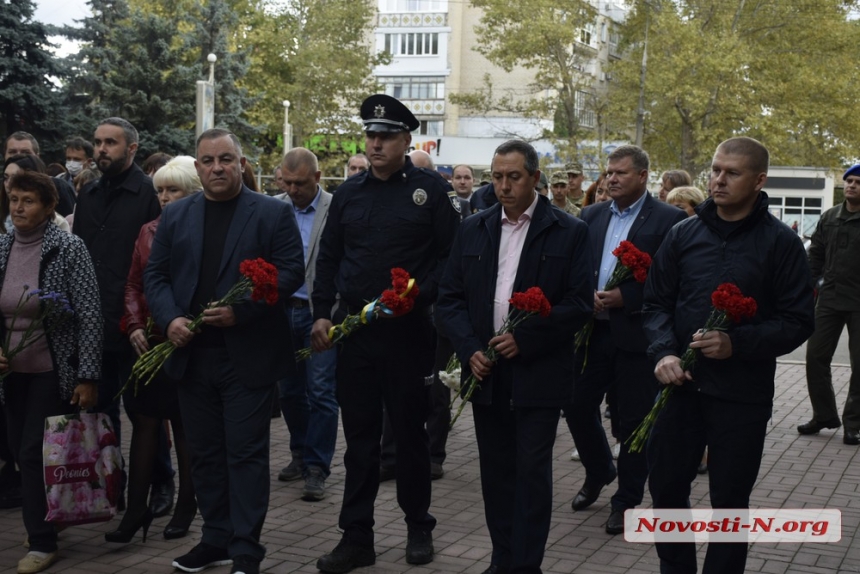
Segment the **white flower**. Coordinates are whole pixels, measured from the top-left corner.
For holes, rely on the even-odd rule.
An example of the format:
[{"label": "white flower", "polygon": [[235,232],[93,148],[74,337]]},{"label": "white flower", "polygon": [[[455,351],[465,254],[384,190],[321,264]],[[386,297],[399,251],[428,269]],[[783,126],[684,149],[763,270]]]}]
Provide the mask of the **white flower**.
[{"label": "white flower", "polygon": [[444,371],[439,371],[438,375],[441,382],[454,391],[459,393],[460,389],[461,369],[457,368],[450,372]]}]

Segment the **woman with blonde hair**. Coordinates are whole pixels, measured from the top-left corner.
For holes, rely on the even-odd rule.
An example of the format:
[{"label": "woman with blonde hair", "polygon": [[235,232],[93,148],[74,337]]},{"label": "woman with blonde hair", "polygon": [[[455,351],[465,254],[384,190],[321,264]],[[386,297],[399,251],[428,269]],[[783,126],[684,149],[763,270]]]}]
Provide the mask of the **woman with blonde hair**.
[{"label": "woman with blonde hair", "polygon": [[[166,540],[186,536],[197,510],[191,478],[190,457],[178,406],[177,383],[160,373],[149,385],[126,389],[123,395],[124,406],[133,426],[131,444],[127,510],[117,530],[104,535],[107,542],[129,542],[142,527],[144,542],[153,517],[147,503],[153,467],[157,452],[159,427],[164,419],[171,422],[179,470],[179,494],[173,516],[163,533]],[[137,357],[165,339],[152,322],[144,294],[143,275],[160,218],[143,225],[136,243],[125,291],[125,312],[120,325],[129,338]],[[202,190],[202,186],[194,165],[194,157],[179,156],[170,160],[154,174],[153,181],[162,209],[170,203]]]},{"label": "woman with blonde hair", "polygon": [[689,186],[678,187],[669,192],[666,198],[666,203],[677,207],[685,211],[689,217],[695,215],[694,208],[698,205],[706,200],[707,198],[704,192],[695,187]]}]

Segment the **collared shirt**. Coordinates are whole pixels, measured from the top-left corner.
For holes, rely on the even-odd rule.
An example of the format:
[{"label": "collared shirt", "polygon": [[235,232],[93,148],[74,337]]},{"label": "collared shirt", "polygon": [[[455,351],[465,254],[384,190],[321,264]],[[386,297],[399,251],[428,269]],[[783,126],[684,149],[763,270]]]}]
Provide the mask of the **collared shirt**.
[{"label": "collared shirt", "polygon": [[[311,233],[318,205],[321,195],[320,191],[318,186],[316,195],[310,204],[303,209],[298,209],[293,202],[294,211],[302,240],[304,256],[305,266],[307,266],[308,254],[311,237]],[[293,297],[308,300],[309,298],[307,284],[303,283],[301,287],[293,294]]]},{"label": "collared shirt", "polygon": [[501,233],[498,258],[498,267],[494,300],[494,332],[500,331],[509,310],[509,300],[512,294],[513,286],[517,273],[521,255],[532,217],[537,206],[538,194],[535,193],[534,200],[522,215],[515,221],[510,220],[502,208],[501,213]]},{"label": "collared shirt", "polygon": [[632,226],[639,214],[647,193],[647,190],[637,201],[621,212],[617,207],[616,203],[613,199],[609,207],[611,214],[610,221],[606,231],[598,277],[598,290],[602,290],[612,273],[616,265],[616,258],[612,253],[622,241],[626,240]]}]

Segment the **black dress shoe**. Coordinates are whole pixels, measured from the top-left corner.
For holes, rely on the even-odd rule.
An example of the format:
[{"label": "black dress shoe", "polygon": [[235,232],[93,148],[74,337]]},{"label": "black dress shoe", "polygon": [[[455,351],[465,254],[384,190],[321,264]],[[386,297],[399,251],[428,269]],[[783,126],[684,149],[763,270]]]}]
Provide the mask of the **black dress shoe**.
[{"label": "black dress shoe", "polygon": [[605,529],[606,533],[613,535],[622,534],[624,533],[624,511],[622,510],[613,509],[606,524]]},{"label": "black dress shoe", "polygon": [[317,567],[321,572],[333,574],[344,574],[358,567],[369,566],[375,564],[375,553],[372,546],[362,546],[349,543],[346,539],[342,539],[332,552],[321,557],[317,562]]},{"label": "black dress shoe", "polygon": [[841,421],[837,418],[826,421],[818,421],[814,420],[797,426],[797,430],[799,434],[806,435],[818,434],[823,429],[833,429],[841,427]]},{"label": "black dress shoe", "polygon": [[603,487],[611,483],[617,477],[617,471],[613,468],[612,473],[606,481],[597,484],[591,483],[587,480],[582,488],[576,495],[572,502],[571,506],[574,511],[585,509],[597,500]]},{"label": "black dress shoe", "polygon": [[509,568],[496,564],[492,564],[481,574],[508,574]]},{"label": "black dress shoe", "polygon": [[168,515],[172,509],[174,504],[175,483],[172,478],[168,481],[152,484],[150,493],[149,506],[153,516],[157,518]]},{"label": "black dress shoe", "polygon": [[846,429],[843,436],[843,443],[847,445],[860,445],[860,430],[856,430]]},{"label": "black dress shoe", "polygon": [[406,550],[406,561],[408,564],[419,565],[426,564],[433,561],[434,555],[434,549],[432,535],[431,531],[409,530],[408,534]]}]

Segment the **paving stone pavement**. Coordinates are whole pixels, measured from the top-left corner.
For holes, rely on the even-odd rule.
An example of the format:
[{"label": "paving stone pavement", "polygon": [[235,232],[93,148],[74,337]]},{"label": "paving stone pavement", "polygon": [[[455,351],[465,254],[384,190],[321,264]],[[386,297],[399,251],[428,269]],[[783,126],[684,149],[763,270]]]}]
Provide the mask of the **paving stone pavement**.
[{"label": "paving stone pavement", "polygon": [[[825,431],[816,436],[798,436],[795,426],[812,418],[802,363],[782,362],[778,365],[775,403],[759,479],[752,496],[752,506],[766,508],[832,507],[842,510],[842,541],[831,544],[755,544],[750,553],[746,572],[777,574],[823,574],[860,573],[860,545],[854,545],[860,523],[860,460],[857,447],[843,446],[840,431]],[[375,510],[377,565],[355,571],[359,574],[407,573],[412,574],[453,573],[480,574],[489,565],[490,543],[484,523],[477,455],[471,414],[468,407],[450,435],[444,479],[434,481],[432,511],[439,523],[434,533],[436,557],[431,564],[417,567],[406,564],[404,554],[406,532],[393,481],[381,484]],[[592,507],[574,514],[569,503],[585,478],[582,464],[570,460],[572,441],[563,420],[559,426],[554,461],[554,510],[543,570],[550,573],[604,574],[652,574],[660,570],[653,546],[627,543],[622,536],[609,536],[602,529],[609,513],[610,486]],[[339,539],[337,520],[344,484],[342,433],[339,438],[326,500],[312,503],[300,500],[302,482],[280,483],[276,478],[279,470],[289,462],[288,434],[282,419],[272,419],[271,493],[269,511],[262,535],[268,554],[261,567],[267,573],[316,572],[317,557],[333,548]],[[67,528],[60,536],[61,559],[47,572],[64,573],[129,573],[172,572],[171,561],[200,541],[200,518],[196,518],[189,538],[166,542],[160,535],[169,517],[155,519],[146,545],[138,535],[129,545],[105,544],[103,534],[117,526],[118,518],[110,523]],[[24,555],[25,533],[18,510],[1,510],[0,515],[0,573],[14,572],[18,560]],[[844,403],[850,372],[847,367],[836,367],[833,379],[840,406]],[[708,506],[707,475],[697,479],[691,496],[694,506]],[[206,572],[227,574],[230,567],[219,567]],[[124,432],[126,453],[130,432]],[[704,557],[704,546],[699,551],[700,566]],[[651,502],[647,494],[643,507]]]}]

